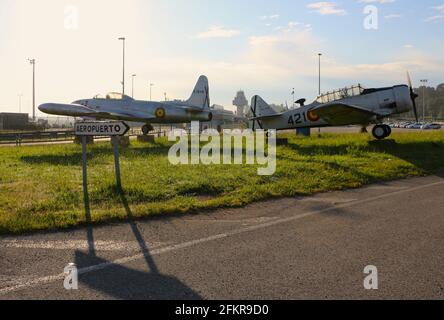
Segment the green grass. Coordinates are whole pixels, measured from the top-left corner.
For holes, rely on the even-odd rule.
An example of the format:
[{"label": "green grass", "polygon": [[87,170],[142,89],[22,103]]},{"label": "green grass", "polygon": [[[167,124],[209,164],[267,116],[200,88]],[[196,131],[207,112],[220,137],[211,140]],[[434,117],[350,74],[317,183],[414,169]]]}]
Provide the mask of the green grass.
[{"label": "green grass", "polygon": [[181,214],[224,207],[240,207],[253,202],[272,198],[311,194],[319,192],[359,187],[374,182],[434,173],[444,166],[444,131],[394,134],[391,141],[374,141],[368,134],[324,135],[320,138],[303,138],[288,135],[290,146],[278,147],[277,172],[272,176],[257,176],[257,166],[202,166],[174,166],[169,163],[167,157],[170,144],[164,139],[152,144],[133,143],[131,147],[121,151],[122,175],[124,193],[120,194],[114,186],[114,163],[112,150],[108,142],[89,146],[89,162],[88,166],[90,215],[85,214],[82,186],[81,147],[77,145],[58,145],[0,148],[0,234],[10,234],[32,231],[65,228],[94,223],[124,220],[130,215],[135,218],[164,214]]}]

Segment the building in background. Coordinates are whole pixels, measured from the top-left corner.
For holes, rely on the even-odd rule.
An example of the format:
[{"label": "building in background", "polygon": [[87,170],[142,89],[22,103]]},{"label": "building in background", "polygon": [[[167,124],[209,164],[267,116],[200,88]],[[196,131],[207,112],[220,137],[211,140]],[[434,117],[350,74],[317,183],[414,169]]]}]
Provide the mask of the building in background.
[{"label": "building in background", "polygon": [[[217,129],[220,133],[223,129],[230,127],[235,123],[236,117],[233,111],[225,110],[223,106],[214,104],[211,108],[213,114],[213,118],[210,123],[206,123],[209,125],[209,128]],[[206,125],[204,122],[204,126]]]},{"label": "building in background", "polygon": [[236,95],[235,99],[233,101],[233,105],[237,107],[236,115],[241,118],[245,117],[246,109],[247,109],[249,104],[247,99],[246,98],[244,91],[240,90],[239,90]]},{"label": "building in background", "polygon": [[[233,111],[227,110],[221,105],[214,104],[210,108],[213,115],[213,118],[211,122],[201,122],[200,124],[201,130],[211,129],[215,129],[220,132],[225,129],[242,129],[247,128],[248,123],[244,117],[240,117],[236,115]],[[190,123],[185,124],[186,129],[190,129],[191,125]]]},{"label": "building in background", "polygon": [[24,130],[28,128],[29,126],[29,114],[21,113],[0,113],[0,130]]}]

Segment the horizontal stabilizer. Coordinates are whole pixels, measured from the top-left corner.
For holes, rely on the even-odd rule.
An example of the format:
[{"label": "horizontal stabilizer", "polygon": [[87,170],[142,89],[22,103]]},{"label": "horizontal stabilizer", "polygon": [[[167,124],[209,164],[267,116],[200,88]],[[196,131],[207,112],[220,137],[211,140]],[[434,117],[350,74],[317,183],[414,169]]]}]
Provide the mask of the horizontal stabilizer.
[{"label": "horizontal stabilizer", "polygon": [[264,116],[251,118],[249,119],[253,121],[256,120],[262,120],[276,118],[281,116],[281,114],[273,114],[275,115]]}]

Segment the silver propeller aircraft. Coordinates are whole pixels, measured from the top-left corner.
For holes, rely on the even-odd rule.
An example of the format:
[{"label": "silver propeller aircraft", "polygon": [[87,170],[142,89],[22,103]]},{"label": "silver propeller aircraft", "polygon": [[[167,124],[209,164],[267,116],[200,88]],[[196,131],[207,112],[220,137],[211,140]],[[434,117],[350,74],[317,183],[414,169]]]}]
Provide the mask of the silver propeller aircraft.
[{"label": "silver propeller aircraft", "polygon": [[394,115],[414,111],[417,123],[419,121],[416,104],[417,95],[413,89],[410,75],[408,74],[409,85],[400,85],[383,88],[365,89],[359,85],[327,93],[320,96],[311,104],[305,105],[306,99],[297,100],[300,108],[282,113],[278,113],[260,97],[255,95],[252,99],[251,108],[253,115],[253,130],[260,128],[266,130],[272,129],[281,130],[335,126],[356,125],[362,125],[364,128],[371,124],[377,124],[373,129],[373,136],[380,141],[391,135],[391,128],[387,125],[382,124],[383,119]]},{"label": "silver propeller aircraft", "polygon": [[206,76],[200,76],[190,98],[186,101],[169,101],[162,102],[140,101],[119,93],[111,93],[103,97],[99,95],[91,99],[86,99],[78,100],[70,104],[47,103],[39,106],[39,110],[45,113],[53,115],[68,116],[84,118],[115,120],[119,120],[146,123],[141,129],[145,135],[154,130],[152,124],[166,124],[187,123],[193,121],[199,121],[206,122],[212,120],[213,115],[210,109],[209,88],[208,80]]}]

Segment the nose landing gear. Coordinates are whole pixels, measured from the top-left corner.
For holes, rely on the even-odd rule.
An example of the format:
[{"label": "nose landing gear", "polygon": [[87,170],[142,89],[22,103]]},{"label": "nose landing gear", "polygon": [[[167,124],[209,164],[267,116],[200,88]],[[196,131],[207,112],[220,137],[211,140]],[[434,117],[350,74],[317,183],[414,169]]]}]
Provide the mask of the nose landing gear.
[{"label": "nose landing gear", "polygon": [[373,131],[372,132],[374,137],[379,140],[382,140],[390,136],[392,132],[392,130],[390,126],[386,125],[376,125],[373,129]]},{"label": "nose landing gear", "polygon": [[148,124],[147,124],[142,127],[142,131],[143,135],[147,135],[150,133],[148,132],[154,131],[154,129],[152,125]]}]

